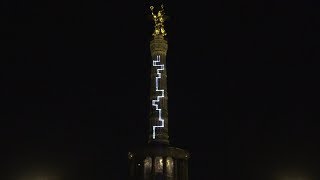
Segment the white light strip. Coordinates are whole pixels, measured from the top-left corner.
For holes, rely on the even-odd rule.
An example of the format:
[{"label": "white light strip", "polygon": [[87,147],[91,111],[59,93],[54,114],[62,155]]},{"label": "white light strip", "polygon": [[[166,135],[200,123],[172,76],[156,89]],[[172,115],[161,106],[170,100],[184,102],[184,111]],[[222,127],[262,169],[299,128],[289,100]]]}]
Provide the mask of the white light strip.
[{"label": "white light strip", "polygon": [[161,68],[157,68],[157,75],[159,76],[156,76],[156,90],[157,92],[161,92],[161,94],[159,97],[158,95],[156,100],[152,100],[152,105],[156,107],[156,109],[158,112],[158,119],[161,123],[161,125],[159,126],[153,126],[153,139],[155,139],[155,132],[156,128],[160,128],[164,127],[164,119],[162,119],[161,114],[161,110],[158,106],[159,101],[160,103],[160,98],[163,98],[164,96],[164,91],[163,89],[159,90],[159,81],[161,78],[161,73],[158,71],[163,71],[164,69],[164,64],[158,64],[156,63],[160,63],[160,55],[157,55],[156,60],[153,60],[153,66],[156,66]]}]

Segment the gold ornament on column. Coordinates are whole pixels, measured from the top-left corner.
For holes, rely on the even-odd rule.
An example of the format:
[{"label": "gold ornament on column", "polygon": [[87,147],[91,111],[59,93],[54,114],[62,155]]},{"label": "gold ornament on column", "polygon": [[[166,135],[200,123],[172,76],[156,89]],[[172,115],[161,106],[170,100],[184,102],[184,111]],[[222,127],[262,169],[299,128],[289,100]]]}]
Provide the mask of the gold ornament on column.
[{"label": "gold ornament on column", "polygon": [[164,7],[165,6],[161,5],[161,10],[160,10],[156,13],[154,13],[154,7],[152,6],[150,6],[152,17],[154,21],[155,25],[154,27],[155,27],[154,31],[152,35],[155,36],[159,35],[164,36],[166,36],[167,35],[165,30],[164,27],[164,23],[166,18],[164,11]]}]

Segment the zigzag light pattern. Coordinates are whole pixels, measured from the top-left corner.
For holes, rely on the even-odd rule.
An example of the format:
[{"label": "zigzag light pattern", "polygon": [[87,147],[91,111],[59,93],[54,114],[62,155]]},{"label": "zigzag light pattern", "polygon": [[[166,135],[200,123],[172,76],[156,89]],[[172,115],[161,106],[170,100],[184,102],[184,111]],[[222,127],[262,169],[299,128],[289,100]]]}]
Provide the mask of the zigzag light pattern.
[{"label": "zigzag light pattern", "polygon": [[160,62],[160,55],[157,55],[156,60],[153,60],[153,66],[158,67],[157,69],[156,84],[156,92],[161,92],[161,95],[159,96],[154,100],[152,100],[152,105],[155,106],[155,107],[158,112],[158,119],[161,123],[161,125],[159,126],[153,126],[153,139],[155,139],[155,132],[156,128],[163,128],[164,126],[164,120],[161,116],[162,112],[161,108],[159,108],[160,98],[163,98],[164,96],[164,91],[163,89],[159,89],[159,80],[161,79],[161,75],[160,71],[163,71],[164,69],[164,64],[159,64]]}]

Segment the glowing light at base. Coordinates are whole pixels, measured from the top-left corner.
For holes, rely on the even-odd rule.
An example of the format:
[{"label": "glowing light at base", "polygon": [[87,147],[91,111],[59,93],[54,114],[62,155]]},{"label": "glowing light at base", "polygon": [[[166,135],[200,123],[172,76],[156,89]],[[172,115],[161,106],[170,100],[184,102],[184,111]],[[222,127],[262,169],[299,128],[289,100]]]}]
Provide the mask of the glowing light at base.
[{"label": "glowing light at base", "polygon": [[155,81],[156,88],[156,92],[161,92],[161,95],[159,96],[154,100],[152,100],[152,106],[155,106],[156,110],[157,112],[158,110],[158,119],[161,123],[161,125],[155,126],[153,126],[153,139],[155,139],[155,132],[156,128],[163,128],[164,126],[164,119],[162,119],[162,112],[161,108],[159,108],[160,99],[164,97],[164,91],[163,89],[159,89],[159,82],[161,78],[161,73],[159,72],[164,70],[164,64],[160,64],[160,55],[157,55],[156,60],[153,60],[153,66],[157,67],[157,75]]}]

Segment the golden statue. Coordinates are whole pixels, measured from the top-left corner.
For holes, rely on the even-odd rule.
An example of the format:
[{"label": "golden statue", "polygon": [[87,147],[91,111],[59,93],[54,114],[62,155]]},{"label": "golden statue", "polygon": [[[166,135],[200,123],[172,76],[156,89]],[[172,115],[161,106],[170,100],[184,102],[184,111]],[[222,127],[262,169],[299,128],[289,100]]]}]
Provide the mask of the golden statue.
[{"label": "golden statue", "polygon": [[155,8],[152,6],[150,6],[151,11],[153,20],[154,20],[155,25],[155,29],[153,34],[151,35],[155,36],[159,35],[166,36],[166,33],[164,27],[165,16],[164,15],[164,9],[162,4],[161,6],[161,10],[158,11],[158,13],[154,14],[153,9]]}]

